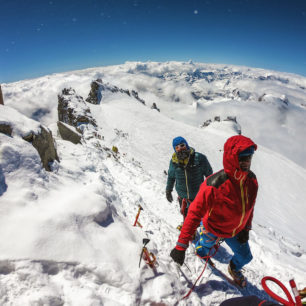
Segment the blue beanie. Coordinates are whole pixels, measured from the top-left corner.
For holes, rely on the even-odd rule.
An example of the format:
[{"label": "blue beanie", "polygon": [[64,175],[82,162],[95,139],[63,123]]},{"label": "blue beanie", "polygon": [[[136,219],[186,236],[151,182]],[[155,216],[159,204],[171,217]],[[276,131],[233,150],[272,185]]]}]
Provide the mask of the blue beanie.
[{"label": "blue beanie", "polygon": [[183,137],[179,136],[175,138],[174,138],[172,143],[174,151],[175,151],[175,147],[180,144],[184,143],[185,144],[187,149],[189,150],[189,146],[187,142]]},{"label": "blue beanie", "polygon": [[239,157],[246,156],[248,156],[254,154],[254,150],[255,150],[254,146],[251,146],[239,153]]}]

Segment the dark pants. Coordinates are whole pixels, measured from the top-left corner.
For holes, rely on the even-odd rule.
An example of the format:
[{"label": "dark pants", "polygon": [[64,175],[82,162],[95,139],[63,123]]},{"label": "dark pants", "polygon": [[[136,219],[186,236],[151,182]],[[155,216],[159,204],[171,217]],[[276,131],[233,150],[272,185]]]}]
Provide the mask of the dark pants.
[{"label": "dark pants", "polygon": [[187,215],[190,204],[193,200],[189,199],[185,199],[185,198],[178,197],[179,207],[180,205],[180,211],[184,218],[185,219]]}]

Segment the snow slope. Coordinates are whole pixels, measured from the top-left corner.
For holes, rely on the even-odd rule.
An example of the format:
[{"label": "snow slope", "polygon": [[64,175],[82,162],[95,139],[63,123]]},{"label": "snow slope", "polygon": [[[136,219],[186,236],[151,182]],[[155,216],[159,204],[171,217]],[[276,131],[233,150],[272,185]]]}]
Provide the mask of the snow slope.
[{"label": "snow slope", "polygon": [[[251,137],[259,147],[254,157],[252,167],[259,181],[259,190],[250,242],[254,258],[244,271],[250,284],[247,290],[239,291],[208,270],[188,300],[178,303],[182,305],[218,305],[226,298],[243,295],[255,294],[268,299],[260,284],[261,278],[266,275],[277,277],[287,285],[290,278],[294,277],[299,288],[305,287],[306,257],[306,235],[304,230],[306,170],[301,158],[305,149],[295,143],[291,151],[281,149],[292,142],[283,133],[291,133],[299,139],[305,114],[302,104],[304,93],[305,78],[292,75],[277,75],[277,79],[257,80],[263,76],[270,76],[271,72],[238,67],[184,63],[129,63],[120,66],[99,68],[54,75],[3,85],[5,105],[0,111],[0,122],[20,116],[17,111],[30,118],[39,120],[53,131],[61,163],[54,162],[52,173],[42,170],[37,152],[17,134],[12,137],[0,134],[0,181],[2,193],[0,197],[0,305],[151,305],[155,303],[174,304],[188,291],[188,281],[192,283],[204,268],[189,248],[186,262],[193,272],[183,268],[188,280],[179,275],[169,256],[178,236],[177,226],[182,219],[176,202],[168,203],[165,198],[166,171],[172,154],[172,138],[179,135],[186,137],[190,145],[207,156],[215,171],[222,169],[222,151],[225,140],[236,132],[227,121],[215,122],[205,128],[199,128],[200,123],[213,116],[215,107],[225,112],[220,116],[235,115],[245,135]],[[57,96],[62,88],[71,86],[86,99],[90,88],[90,82],[99,77],[123,89],[135,89],[146,102],[146,106],[124,93],[106,93],[100,105],[88,105],[104,139],[91,139],[82,144],[74,145],[57,136]],[[239,89],[251,92],[254,97],[259,86],[255,82],[269,82],[272,98],[260,104],[253,100],[229,99],[223,91],[225,97],[215,96],[229,79],[233,89],[238,84],[245,84]],[[276,141],[263,135],[267,124],[259,124],[259,131],[242,119],[252,109],[256,123],[270,111],[275,113],[270,122]],[[143,263],[138,267],[143,238],[150,238],[148,249],[156,255],[159,265],[155,272]],[[285,91],[290,102],[290,108],[283,123],[279,122],[278,96]],[[226,271],[231,252],[222,244],[215,260],[220,269]],[[195,86],[210,93],[214,100],[206,101],[190,98]],[[143,227],[132,227],[139,204],[143,207],[139,220]],[[289,116],[302,119],[294,123],[286,121]],[[119,150],[117,156],[109,150],[114,144]],[[161,112],[149,108],[155,101]],[[205,75],[203,68],[214,73]],[[226,81],[226,73],[231,74]]]}]

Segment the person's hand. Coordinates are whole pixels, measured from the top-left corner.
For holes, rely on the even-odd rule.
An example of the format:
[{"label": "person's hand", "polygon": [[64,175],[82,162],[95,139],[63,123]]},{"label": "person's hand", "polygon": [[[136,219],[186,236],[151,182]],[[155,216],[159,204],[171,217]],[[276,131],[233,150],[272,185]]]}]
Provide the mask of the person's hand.
[{"label": "person's hand", "polygon": [[247,241],[249,240],[249,230],[245,230],[245,229],[243,230],[237,234],[237,239],[240,244],[244,244],[248,242]]},{"label": "person's hand", "polygon": [[170,190],[166,190],[166,196],[167,200],[171,203],[173,201],[172,192]]},{"label": "person's hand", "polygon": [[178,250],[175,248],[171,251],[170,256],[174,261],[180,265],[183,265],[185,257],[185,250]]}]

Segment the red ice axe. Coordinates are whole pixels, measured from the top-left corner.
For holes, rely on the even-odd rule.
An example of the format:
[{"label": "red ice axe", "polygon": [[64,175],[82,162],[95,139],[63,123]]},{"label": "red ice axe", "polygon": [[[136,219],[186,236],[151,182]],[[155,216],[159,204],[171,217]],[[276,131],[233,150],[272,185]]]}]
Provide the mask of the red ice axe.
[{"label": "red ice axe", "polygon": [[143,241],[143,246],[142,251],[140,255],[139,267],[140,267],[141,259],[145,259],[144,260],[152,269],[154,268],[156,263],[156,259],[155,255],[151,252],[150,253],[146,247],[150,240],[146,238],[144,238]]},{"label": "red ice axe", "polygon": [[142,228],[142,226],[138,221],[139,216],[141,212],[141,210],[142,210],[144,209],[140,206],[142,205],[137,206],[139,207],[135,220],[134,225],[132,226],[136,226],[137,225]]}]

